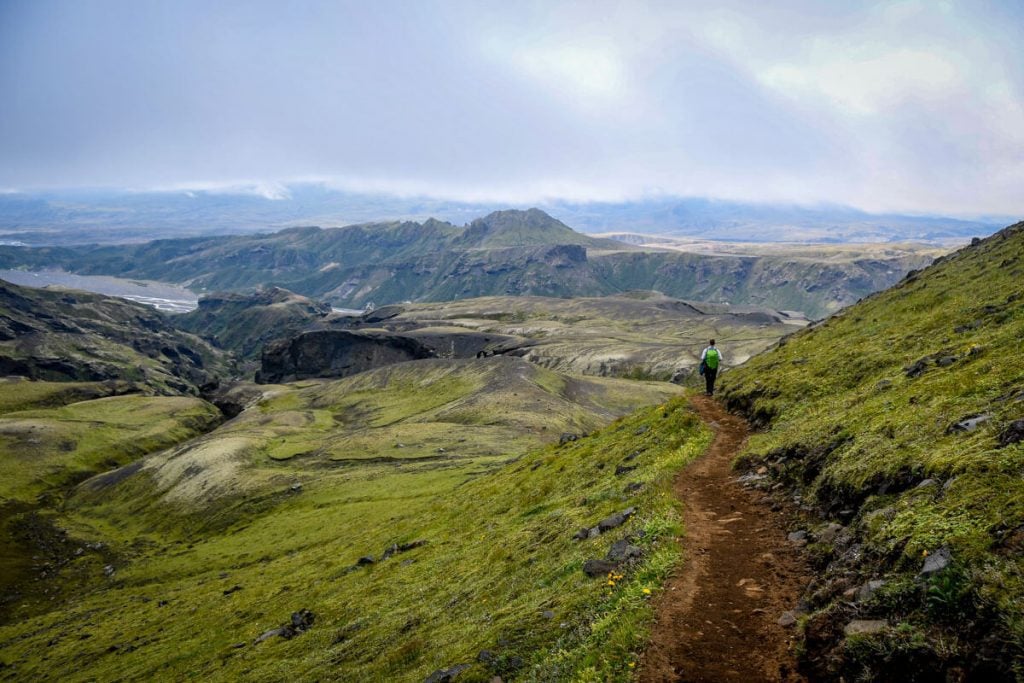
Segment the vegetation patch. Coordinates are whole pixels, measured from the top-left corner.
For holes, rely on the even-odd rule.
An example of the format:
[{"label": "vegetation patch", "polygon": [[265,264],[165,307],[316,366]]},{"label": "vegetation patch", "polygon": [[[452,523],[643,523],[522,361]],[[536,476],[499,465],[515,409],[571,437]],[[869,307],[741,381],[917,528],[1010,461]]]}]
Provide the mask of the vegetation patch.
[{"label": "vegetation patch", "polygon": [[[808,599],[820,613],[834,614],[835,605],[854,604],[844,619],[884,619],[891,628],[845,641],[845,658],[829,658],[824,651],[843,646],[842,628],[828,638],[818,638],[823,629],[810,629],[807,665],[820,676],[877,677],[883,672],[912,670],[891,663],[929,659],[943,671],[961,670],[998,679],[1012,679],[1024,666],[1024,604],[1020,577],[1024,568],[1024,449],[1015,426],[1024,416],[1024,305],[1019,284],[1024,280],[1024,224],[1019,224],[941,260],[933,266],[815,326],[785,338],[779,347],[722,376],[724,399],[730,408],[747,413],[768,429],[752,438],[739,464],[766,467],[807,505],[843,528],[826,550],[824,574],[809,588]],[[883,581],[889,588],[872,601],[856,598],[868,581]],[[904,680],[927,680],[931,666]]]},{"label": "vegetation patch", "polygon": [[[711,436],[681,398],[674,398],[579,438],[536,448],[503,464],[493,458],[358,465],[326,470],[303,458],[263,465],[254,473],[262,491],[243,497],[217,496],[188,511],[150,494],[154,480],[144,469],[94,496],[83,486],[58,522],[77,543],[103,542],[115,558],[109,572],[94,577],[92,587],[49,609],[34,608],[0,629],[4,665],[0,677],[81,680],[154,677],[268,681],[315,678],[330,672],[345,679],[420,681],[437,670],[462,667],[467,681],[499,674],[522,680],[628,680],[651,615],[648,601],[679,556],[680,516],[669,486],[676,471],[707,448]],[[578,532],[630,507],[636,511],[623,522],[591,538],[577,541]],[[582,570],[589,559],[610,557],[627,546],[631,549],[611,570],[593,578]],[[327,384],[300,390],[299,402],[332,396]],[[273,407],[246,410],[242,417],[273,417]],[[615,470],[626,458],[637,468],[624,475]],[[217,527],[208,521],[229,511],[229,523]],[[254,427],[238,419],[229,424],[242,433]]]}]

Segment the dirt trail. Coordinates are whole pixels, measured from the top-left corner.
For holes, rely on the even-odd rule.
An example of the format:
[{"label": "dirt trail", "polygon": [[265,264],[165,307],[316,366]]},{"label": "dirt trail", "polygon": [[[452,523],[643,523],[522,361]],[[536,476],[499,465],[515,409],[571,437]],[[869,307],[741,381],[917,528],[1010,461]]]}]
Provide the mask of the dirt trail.
[{"label": "dirt trail", "polygon": [[651,640],[640,662],[638,680],[644,683],[679,682],[709,682],[804,681],[796,672],[792,647],[793,627],[786,628],[777,624],[782,613],[793,608],[810,575],[801,555],[786,538],[785,514],[772,510],[762,491],[749,491],[738,483],[730,464],[748,436],[746,421],[727,413],[717,402],[700,395],[691,400],[704,421],[716,431],[708,453],[680,472],[673,487],[684,504],[684,560],[661,594]]}]

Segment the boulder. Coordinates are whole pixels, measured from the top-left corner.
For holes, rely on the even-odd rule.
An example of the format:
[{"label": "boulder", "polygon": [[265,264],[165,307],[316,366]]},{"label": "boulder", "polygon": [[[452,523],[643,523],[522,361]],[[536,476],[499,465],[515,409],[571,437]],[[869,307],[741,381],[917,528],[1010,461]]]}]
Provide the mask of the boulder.
[{"label": "boulder", "polygon": [[806,530],[799,530],[789,533],[787,536],[787,540],[793,543],[806,544],[808,535]]},{"label": "boulder", "polygon": [[884,620],[853,620],[844,626],[844,633],[846,636],[863,635],[871,635],[879,633],[885,630],[888,626],[888,622]]},{"label": "boulder", "polygon": [[623,511],[612,515],[600,521],[597,526],[600,532],[603,533],[624,523],[635,513],[635,507],[630,507]]},{"label": "boulder", "polygon": [[446,668],[437,670],[431,674],[425,679],[424,683],[451,683],[460,674],[471,667],[467,664],[458,664]]},{"label": "boulder", "polygon": [[947,568],[952,563],[952,556],[949,548],[943,547],[927,556],[924,561],[919,575],[924,577],[933,575]]},{"label": "boulder", "polygon": [[617,563],[612,561],[600,559],[589,559],[583,564],[583,572],[592,578],[602,577],[613,571],[617,567]]},{"label": "boulder", "polygon": [[841,524],[835,523],[830,523],[820,530],[818,532],[816,536],[818,541],[824,543],[832,543],[836,537],[844,528]]},{"label": "boulder", "polygon": [[883,580],[870,580],[856,589],[855,595],[857,602],[867,602],[878,590],[884,586],[886,582]]},{"label": "boulder", "polygon": [[998,440],[998,444],[1000,448],[1006,447],[1010,445],[1018,443],[1024,440],[1024,419],[1019,419],[1009,424],[999,433]]},{"label": "boulder", "polygon": [[949,426],[946,430],[946,434],[965,433],[973,432],[985,423],[992,419],[992,414],[981,414],[968,416]]},{"label": "boulder", "polygon": [[642,549],[637,546],[630,544],[627,539],[622,539],[613,543],[606,557],[608,561],[616,563],[624,562],[642,555]]}]

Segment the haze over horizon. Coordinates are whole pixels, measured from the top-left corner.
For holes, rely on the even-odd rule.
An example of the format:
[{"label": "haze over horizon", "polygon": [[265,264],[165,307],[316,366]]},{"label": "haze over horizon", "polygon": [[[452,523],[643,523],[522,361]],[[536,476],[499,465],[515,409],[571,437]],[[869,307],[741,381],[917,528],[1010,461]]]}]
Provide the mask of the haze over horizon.
[{"label": "haze over horizon", "polygon": [[1021,214],[1024,179],[1024,60],[1020,48],[1024,8],[1007,4],[942,2],[851,3],[842,7],[789,0],[766,7],[756,3],[523,3],[283,3],[26,2],[0,1],[0,187],[8,191],[82,187],[243,192],[284,199],[291,183],[312,182],[347,191],[436,197],[468,202],[623,201],[653,196],[709,197],[741,201],[847,205],[870,211],[980,216]]}]

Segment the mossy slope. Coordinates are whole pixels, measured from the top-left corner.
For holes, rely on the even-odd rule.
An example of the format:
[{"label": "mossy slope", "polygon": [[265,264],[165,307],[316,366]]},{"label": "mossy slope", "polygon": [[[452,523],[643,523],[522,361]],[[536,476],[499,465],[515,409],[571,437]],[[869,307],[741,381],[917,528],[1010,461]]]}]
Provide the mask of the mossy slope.
[{"label": "mossy slope", "polygon": [[[1024,478],[1024,443],[1007,443],[1008,425],[1024,417],[1024,224],[1018,224],[950,256],[815,327],[791,335],[782,344],[723,377],[724,401],[769,429],[751,439],[743,462],[763,462],[822,516],[849,525],[836,544],[812,545],[824,572],[807,594],[817,613],[808,623],[810,663],[817,674],[886,678],[896,672],[929,681],[957,668],[1000,678],[1024,671]],[[840,657],[829,665],[812,659],[842,636],[827,626],[828,621],[855,618],[886,618],[892,628],[873,638],[854,637],[839,648]],[[917,577],[926,555],[949,549],[954,563],[931,578]],[[852,605],[849,590],[872,578],[889,581],[876,597]],[[961,430],[955,425],[979,414],[986,419],[974,430]]]},{"label": "mossy slope", "polygon": [[[198,487],[195,498],[153,496],[160,464],[173,460],[173,454],[149,458],[138,472],[87,481],[70,504],[62,522],[74,539],[104,541],[115,558],[112,578],[97,577],[95,587],[51,611],[24,615],[0,629],[0,678],[61,678],[62,680],[203,678],[258,681],[336,679],[422,681],[432,671],[463,662],[473,667],[462,674],[466,681],[501,673],[520,680],[626,680],[642,642],[648,595],[678,558],[678,545],[669,541],[681,531],[669,484],[678,468],[701,453],[710,437],[680,397],[615,422],[587,438],[533,449],[525,455],[515,451],[520,442],[495,443],[498,453],[336,461],[330,447],[338,433],[333,425],[348,425],[352,430],[386,429],[410,420],[428,435],[432,424],[447,424],[457,445],[472,424],[488,429],[516,423],[521,430],[525,414],[549,419],[548,432],[606,418],[639,395],[626,387],[648,385],[600,379],[591,402],[605,407],[605,418],[581,408],[564,417],[565,378],[511,359],[466,362],[460,373],[446,373],[438,361],[407,362],[385,377],[373,373],[331,383],[269,388],[266,400],[218,430],[222,439],[256,439],[259,428],[270,448],[243,446],[236,454],[248,469],[245,480],[259,483],[246,495]],[[603,557],[612,541],[631,534],[645,553],[620,579],[590,579],[580,570],[586,558]],[[277,430],[304,427],[327,434],[320,454],[274,460]],[[572,541],[578,529],[632,505],[638,511],[623,527],[586,542]],[[311,609],[316,616],[312,629],[290,640],[277,637],[255,644],[264,631],[286,622],[293,611]],[[381,551],[422,538],[428,542],[381,562]],[[491,391],[502,402],[488,413],[472,398]],[[376,564],[354,567],[359,557],[376,555]],[[488,662],[477,661],[480,650],[493,652]],[[618,464],[637,467],[617,475]],[[412,377],[422,382],[413,396]],[[352,403],[361,390],[375,388]]]}]

